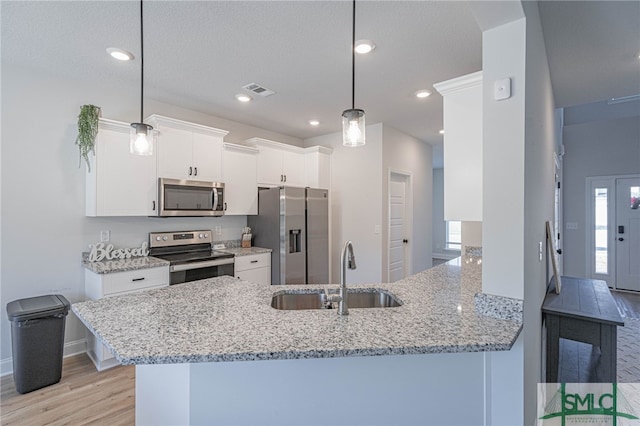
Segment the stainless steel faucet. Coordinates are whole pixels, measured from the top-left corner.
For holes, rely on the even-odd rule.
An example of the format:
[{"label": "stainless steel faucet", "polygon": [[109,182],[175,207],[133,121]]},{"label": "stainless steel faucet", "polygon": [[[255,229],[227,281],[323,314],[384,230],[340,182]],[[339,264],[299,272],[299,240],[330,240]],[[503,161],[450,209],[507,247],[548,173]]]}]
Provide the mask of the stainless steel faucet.
[{"label": "stainless steel faucet", "polygon": [[346,280],[346,268],[354,270],[356,269],[356,262],[353,250],[353,244],[349,239],[345,244],[341,252],[341,275],[339,295],[339,300],[338,315],[349,315],[348,306]]}]

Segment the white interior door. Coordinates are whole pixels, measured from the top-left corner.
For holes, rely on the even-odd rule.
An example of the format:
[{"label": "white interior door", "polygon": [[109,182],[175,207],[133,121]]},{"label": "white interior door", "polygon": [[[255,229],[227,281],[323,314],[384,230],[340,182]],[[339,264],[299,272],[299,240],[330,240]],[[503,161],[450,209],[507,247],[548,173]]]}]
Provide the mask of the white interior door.
[{"label": "white interior door", "polygon": [[616,288],[620,289],[640,291],[640,178],[625,178],[616,180],[616,226],[615,230],[616,238]]},{"label": "white interior door", "polygon": [[407,276],[408,266],[407,257],[409,240],[408,239],[407,212],[407,200],[408,176],[391,173],[389,183],[389,221],[388,225],[389,245],[388,267],[389,275],[389,281],[394,282]]}]

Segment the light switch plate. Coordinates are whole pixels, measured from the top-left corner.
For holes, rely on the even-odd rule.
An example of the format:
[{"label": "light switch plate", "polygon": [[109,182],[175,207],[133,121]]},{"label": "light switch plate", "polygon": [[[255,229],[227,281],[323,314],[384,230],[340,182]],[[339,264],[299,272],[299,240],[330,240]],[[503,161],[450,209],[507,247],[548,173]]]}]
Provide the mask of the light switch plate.
[{"label": "light switch plate", "polygon": [[109,242],[110,240],[110,232],[109,230],[105,230],[100,232],[100,242]]},{"label": "light switch plate", "polygon": [[502,100],[507,99],[511,97],[511,78],[504,78],[506,79],[496,80],[494,84],[494,100]]},{"label": "light switch plate", "polygon": [[566,229],[569,230],[577,230],[578,228],[578,223],[576,222],[566,222]]}]

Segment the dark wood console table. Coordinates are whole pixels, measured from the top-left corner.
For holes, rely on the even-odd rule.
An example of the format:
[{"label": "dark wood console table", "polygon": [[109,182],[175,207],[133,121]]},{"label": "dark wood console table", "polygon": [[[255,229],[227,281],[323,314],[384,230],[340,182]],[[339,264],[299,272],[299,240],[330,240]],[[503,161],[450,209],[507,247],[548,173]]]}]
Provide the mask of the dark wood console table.
[{"label": "dark wood console table", "polygon": [[555,278],[552,278],[551,287],[544,300],[542,307],[542,311],[546,324],[546,382],[558,382],[559,340],[563,338],[586,343],[600,347],[601,352],[599,373],[596,381],[606,383],[617,382],[616,360],[617,356],[617,326],[624,326],[623,320],[617,308],[606,282],[599,280],[585,279],[561,276],[561,294],[555,294]]}]

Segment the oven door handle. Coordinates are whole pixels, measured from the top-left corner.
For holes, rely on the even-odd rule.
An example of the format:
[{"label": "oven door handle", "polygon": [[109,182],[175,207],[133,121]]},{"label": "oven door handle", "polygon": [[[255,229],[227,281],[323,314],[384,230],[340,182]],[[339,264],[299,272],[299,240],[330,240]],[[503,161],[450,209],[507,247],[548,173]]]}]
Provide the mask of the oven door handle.
[{"label": "oven door handle", "polygon": [[189,263],[170,266],[169,272],[176,272],[195,269],[208,267],[215,266],[225,265],[234,263],[234,258],[226,258],[224,259],[210,260],[206,261]]}]

